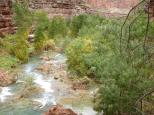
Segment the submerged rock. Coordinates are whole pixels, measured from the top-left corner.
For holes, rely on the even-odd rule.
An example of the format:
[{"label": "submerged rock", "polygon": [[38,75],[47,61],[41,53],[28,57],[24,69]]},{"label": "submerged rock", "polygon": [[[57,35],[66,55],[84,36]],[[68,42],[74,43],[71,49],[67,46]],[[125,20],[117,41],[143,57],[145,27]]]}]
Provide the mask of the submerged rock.
[{"label": "submerged rock", "polygon": [[9,73],[5,71],[0,69],[0,86],[4,86],[3,87],[11,84],[15,82],[16,82],[16,77],[13,75],[9,75]]},{"label": "submerged rock", "polygon": [[54,50],[57,52],[61,53],[63,50],[62,48],[57,47],[56,46]]},{"label": "submerged rock", "polygon": [[44,73],[48,74],[52,72],[52,66],[49,64],[44,64],[42,65],[41,65],[38,67],[36,69]]},{"label": "submerged rock", "polygon": [[65,108],[61,105],[58,105],[54,106],[45,113],[44,115],[78,115],[70,109],[67,109]]},{"label": "submerged rock", "polygon": [[42,57],[39,58],[42,59],[44,61],[50,61],[50,57],[46,56]]},{"label": "submerged rock", "polygon": [[56,76],[53,78],[56,80],[60,79]]},{"label": "submerged rock", "polygon": [[74,81],[72,84],[72,89],[75,90],[87,90],[88,88],[89,82],[90,82],[88,78],[83,78],[85,79],[82,79],[78,81]]}]

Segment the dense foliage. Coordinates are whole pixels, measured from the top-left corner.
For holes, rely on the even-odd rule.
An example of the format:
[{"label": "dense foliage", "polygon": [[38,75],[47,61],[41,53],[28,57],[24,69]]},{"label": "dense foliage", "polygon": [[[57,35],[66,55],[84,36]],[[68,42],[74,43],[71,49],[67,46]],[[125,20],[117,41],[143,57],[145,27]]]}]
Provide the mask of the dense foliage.
[{"label": "dense foliage", "polygon": [[41,12],[36,12],[35,15],[35,21],[36,25],[35,32],[35,37],[34,46],[37,52],[38,51],[42,51],[44,49],[45,43],[49,38],[48,39],[47,32],[49,21],[49,20],[46,13],[39,11]]},{"label": "dense foliage", "polygon": [[50,21],[49,25],[49,29],[48,29],[50,37],[55,38],[58,36],[60,36],[64,37],[67,33],[67,24],[65,19],[59,16],[55,16],[57,17],[52,17],[54,18]]},{"label": "dense foliage", "polygon": [[[148,50],[148,53],[145,54],[143,44],[146,26],[146,19],[144,15],[136,22],[132,26],[131,35],[127,34],[131,31],[126,29],[125,37],[122,38],[122,48],[120,51],[120,32],[121,26],[120,22],[115,20],[103,19],[96,17],[90,16],[82,19],[85,21],[82,21],[79,17],[74,19],[82,22],[82,26],[77,32],[78,37],[68,46],[66,52],[68,59],[68,63],[69,69],[82,77],[86,75],[97,81],[99,81],[100,85],[99,91],[97,93],[95,100],[95,109],[100,112],[103,110],[106,115],[135,114],[141,114],[143,107],[142,109],[143,104],[139,102],[144,101],[148,102],[146,98],[144,99],[139,99],[143,96],[148,92],[150,92],[154,86],[153,83],[154,83],[153,72],[152,73],[153,63],[146,57],[152,52],[150,47]],[[88,24],[87,25],[88,20],[93,20]],[[153,31],[153,24],[151,24],[151,28]],[[149,61],[148,63],[145,63],[145,59]],[[152,32],[148,34],[153,36]],[[131,50],[137,47],[134,51]],[[100,20],[99,23],[95,21]],[[151,95],[151,93],[147,96]]]}]

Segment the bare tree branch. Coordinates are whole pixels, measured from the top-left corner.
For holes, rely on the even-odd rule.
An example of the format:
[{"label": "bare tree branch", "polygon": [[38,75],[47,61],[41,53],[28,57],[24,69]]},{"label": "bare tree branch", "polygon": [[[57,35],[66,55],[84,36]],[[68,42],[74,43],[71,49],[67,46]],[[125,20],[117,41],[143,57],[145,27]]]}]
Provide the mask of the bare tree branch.
[{"label": "bare tree branch", "polygon": [[123,29],[128,19],[128,18],[133,10],[134,10],[140,5],[146,1],[147,0],[143,0],[140,2],[130,10],[121,28],[120,42],[120,54],[122,51],[121,52],[122,48],[122,39],[123,33]]}]

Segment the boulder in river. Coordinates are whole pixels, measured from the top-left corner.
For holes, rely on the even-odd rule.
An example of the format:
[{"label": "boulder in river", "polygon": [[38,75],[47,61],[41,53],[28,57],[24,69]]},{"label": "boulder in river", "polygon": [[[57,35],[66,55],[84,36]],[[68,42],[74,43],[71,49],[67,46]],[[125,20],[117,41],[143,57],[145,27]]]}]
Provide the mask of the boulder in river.
[{"label": "boulder in river", "polygon": [[58,105],[54,106],[47,111],[44,115],[78,115],[70,109],[67,109],[65,108],[61,105]]},{"label": "boulder in river", "polygon": [[50,57],[46,56],[42,57],[39,58],[42,59],[44,61],[50,61]]},{"label": "boulder in river", "polygon": [[9,73],[5,71],[0,69],[0,86],[4,86],[2,87],[7,86],[15,82],[16,82],[16,77],[14,75],[10,75]]},{"label": "boulder in river", "polygon": [[52,73],[52,66],[49,64],[44,64],[39,66],[36,68],[36,69],[44,73],[49,74],[51,71]]}]

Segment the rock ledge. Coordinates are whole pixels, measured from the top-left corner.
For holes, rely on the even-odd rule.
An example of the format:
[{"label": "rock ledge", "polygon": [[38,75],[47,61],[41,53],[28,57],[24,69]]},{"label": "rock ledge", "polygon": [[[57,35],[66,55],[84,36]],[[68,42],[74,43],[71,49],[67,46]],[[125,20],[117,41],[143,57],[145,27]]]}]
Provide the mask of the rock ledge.
[{"label": "rock ledge", "polygon": [[78,115],[70,109],[66,109],[61,105],[57,105],[55,106],[54,106],[45,113],[44,115]]}]

